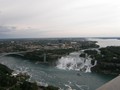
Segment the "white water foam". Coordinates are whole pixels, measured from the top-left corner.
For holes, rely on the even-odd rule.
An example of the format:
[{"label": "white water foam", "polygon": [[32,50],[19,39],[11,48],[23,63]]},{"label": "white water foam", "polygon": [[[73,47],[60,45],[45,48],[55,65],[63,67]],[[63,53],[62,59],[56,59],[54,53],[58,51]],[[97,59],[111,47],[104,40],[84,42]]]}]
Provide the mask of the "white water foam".
[{"label": "white water foam", "polygon": [[76,84],[76,85],[80,90],[84,90],[83,88],[87,88],[85,90],[90,90],[88,89],[90,88],[86,85],[80,85]]},{"label": "white water foam", "polygon": [[95,61],[94,65],[91,64],[91,60],[93,60],[89,57],[83,58],[79,57],[80,53],[81,52],[73,52],[75,53],[71,53],[70,55],[63,57],[62,57],[58,60],[57,65],[56,67],[60,69],[69,70],[75,70],[79,71],[79,70],[87,72],[91,72],[91,67],[95,66],[97,63],[97,61]]}]

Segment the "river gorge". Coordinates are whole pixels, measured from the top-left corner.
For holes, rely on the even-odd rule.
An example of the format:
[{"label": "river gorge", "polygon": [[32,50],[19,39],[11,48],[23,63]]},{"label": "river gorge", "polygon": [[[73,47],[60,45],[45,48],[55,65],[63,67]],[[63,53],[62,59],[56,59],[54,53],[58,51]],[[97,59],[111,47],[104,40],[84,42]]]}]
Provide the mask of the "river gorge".
[{"label": "river gorge", "polygon": [[[4,64],[5,65],[14,70],[14,73],[25,72],[27,72],[30,76],[30,77],[29,81],[33,82],[37,82],[39,84],[44,86],[51,85],[55,86],[60,87],[60,90],[94,90],[96,89],[107,82],[114,78],[116,76],[111,75],[107,75],[98,73],[95,73],[91,72],[90,68],[93,66],[91,63],[91,58],[87,58],[87,59],[79,57],[79,54],[82,52],[80,51],[78,52],[74,52],[69,54],[69,55],[61,57],[61,58],[56,61],[56,65],[49,65],[42,63],[35,63],[31,62],[28,60],[21,58],[17,57],[7,56],[0,57],[0,63]],[[104,44],[106,43],[100,44],[102,39],[96,39],[101,47],[103,47],[103,44],[106,45]],[[114,42],[118,44],[120,42],[118,39],[117,41],[119,42]],[[94,65],[96,65],[97,64],[95,61]],[[109,41],[109,39],[105,40],[108,41]],[[112,45],[114,43],[113,41]],[[110,43],[109,44],[111,47]],[[107,44],[106,46],[108,46]]]}]

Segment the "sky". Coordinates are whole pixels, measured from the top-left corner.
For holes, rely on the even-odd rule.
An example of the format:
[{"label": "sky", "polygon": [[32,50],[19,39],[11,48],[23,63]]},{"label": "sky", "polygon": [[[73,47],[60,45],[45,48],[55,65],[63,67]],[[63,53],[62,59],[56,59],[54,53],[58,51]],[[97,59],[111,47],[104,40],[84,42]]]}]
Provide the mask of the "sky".
[{"label": "sky", "polygon": [[0,38],[36,38],[65,37],[119,37],[120,35],[120,0],[0,0]]}]

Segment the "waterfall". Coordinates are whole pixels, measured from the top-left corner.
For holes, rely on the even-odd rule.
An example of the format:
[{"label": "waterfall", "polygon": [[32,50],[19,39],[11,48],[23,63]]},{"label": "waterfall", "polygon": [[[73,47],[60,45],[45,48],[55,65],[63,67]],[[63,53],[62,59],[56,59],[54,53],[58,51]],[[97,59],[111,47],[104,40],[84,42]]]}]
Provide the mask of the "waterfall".
[{"label": "waterfall", "polygon": [[73,52],[75,53],[71,53],[70,55],[63,57],[60,58],[57,62],[57,66],[55,66],[59,69],[70,70],[75,70],[87,72],[91,72],[91,67],[95,66],[97,64],[96,60],[93,66],[91,63],[92,58],[91,60],[91,58],[87,56],[86,58],[79,57],[80,53],[81,52]]}]

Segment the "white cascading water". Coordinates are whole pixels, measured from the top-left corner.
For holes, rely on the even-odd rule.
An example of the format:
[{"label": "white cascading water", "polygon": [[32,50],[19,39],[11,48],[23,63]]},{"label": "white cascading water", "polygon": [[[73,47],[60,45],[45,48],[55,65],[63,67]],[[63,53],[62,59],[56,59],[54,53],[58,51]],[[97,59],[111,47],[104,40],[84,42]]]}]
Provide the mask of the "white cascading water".
[{"label": "white cascading water", "polygon": [[58,60],[57,65],[56,67],[60,69],[69,70],[76,70],[80,71],[91,72],[91,67],[95,66],[97,63],[97,61],[95,61],[94,65],[91,64],[91,60],[93,60],[89,57],[84,58],[80,57],[79,58],[80,52],[73,52],[75,53],[71,53],[70,55],[63,57],[62,57]]}]

